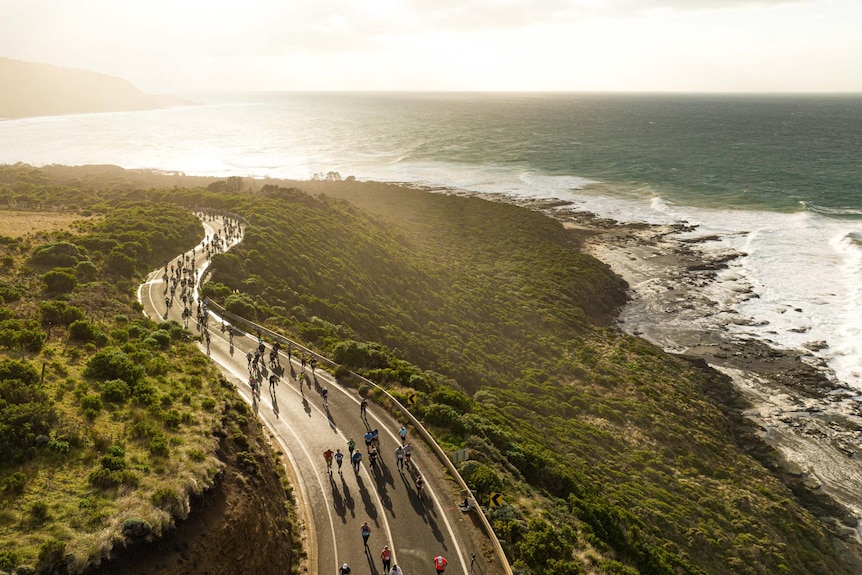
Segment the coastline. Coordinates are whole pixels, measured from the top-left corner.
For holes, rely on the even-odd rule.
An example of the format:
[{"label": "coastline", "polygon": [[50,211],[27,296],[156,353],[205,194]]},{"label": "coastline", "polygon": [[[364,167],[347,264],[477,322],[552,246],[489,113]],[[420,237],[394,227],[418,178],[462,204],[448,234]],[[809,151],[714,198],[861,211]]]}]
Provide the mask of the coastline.
[{"label": "coastline", "polygon": [[[771,449],[765,451],[749,446],[759,460],[781,478],[830,530],[843,540],[862,543],[862,457],[858,456],[862,427],[862,393],[838,381],[805,350],[777,349],[759,340],[738,338],[727,332],[700,330],[695,323],[668,334],[654,323],[627,321],[633,315],[642,319],[652,314],[685,314],[692,318],[710,313],[716,304],[691,290],[715,279],[716,272],[740,254],[718,253],[708,257],[693,248],[692,243],[713,239],[689,240],[676,237],[695,228],[684,224],[662,225],[621,223],[584,212],[566,210],[568,201],[525,200],[512,202],[541,212],[559,221],[579,238],[580,249],[602,261],[629,284],[631,298],[617,321],[620,330],[646,339],[671,353],[717,370],[729,378],[746,403],[739,406],[741,424],[751,426],[756,436]],[[498,196],[480,195],[492,201],[511,201]]]}]

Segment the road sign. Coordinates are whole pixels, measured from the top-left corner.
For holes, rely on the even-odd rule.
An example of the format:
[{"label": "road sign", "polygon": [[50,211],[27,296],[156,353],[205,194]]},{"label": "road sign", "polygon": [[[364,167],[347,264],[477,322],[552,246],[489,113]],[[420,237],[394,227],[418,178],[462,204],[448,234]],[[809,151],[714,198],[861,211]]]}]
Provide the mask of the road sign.
[{"label": "road sign", "polygon": [[408,392],[406,399],[408,407],[412,407],[416,402],[416,396],[415,392],[410,391],[412,392]]},{"label": "road sign", "polygon": [[489,507],[501,507],[503,504],[503,498],[501,493],[493,492],[490,494],[490,498]]},{"label": "road sign", "polygon": [[465,461],[469,459],[469,448],[465,448],[463,449],[454,451],[451,458],[454,463],[459,463]]}]

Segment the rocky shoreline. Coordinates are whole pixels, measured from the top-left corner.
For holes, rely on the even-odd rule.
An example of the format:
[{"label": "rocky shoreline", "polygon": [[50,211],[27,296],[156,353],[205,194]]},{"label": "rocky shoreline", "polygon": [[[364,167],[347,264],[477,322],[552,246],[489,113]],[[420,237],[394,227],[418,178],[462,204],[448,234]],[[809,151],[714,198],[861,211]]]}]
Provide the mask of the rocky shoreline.
[{"label": "rocky shoreline", "polygon": [[[777,349],[762,341],[735,336],[728,331],[704,328],[702,318],[724,313],[723,321],[744,325],[745,319],[720,310],[717,302],[706,297],[702,288],[716,279],[716,273],[742,254],[727,252],[704,252],[698,245],[718,238],[689,236],[695,228],[682,223],[672,225],[626,224],[571,209],[575,207],[564,201],[532,200],[516,202],[562,221],[566,228],[573,231],[581,249],[606,263],[631,286],[631,300],[619,317],[619,328],[645,338],[669,351],[722,373],[733,382],[737,398],[723,396],[722,401],[737,410],[745,447],[787,484],[798,498],[834,533],[841,544],[856,547],[862,543],[862,459],[859,455],[862,436],[862,393],[836,380],[816,358],[804,350]],[[649,320],[662,315],[680,316],[674,324]],[[862,570],[855,553],[848,551],[847,558]],[[505,201],[497,196],[482,196],[495,201]],[[753,296],[741,292],[740,299]]]}]

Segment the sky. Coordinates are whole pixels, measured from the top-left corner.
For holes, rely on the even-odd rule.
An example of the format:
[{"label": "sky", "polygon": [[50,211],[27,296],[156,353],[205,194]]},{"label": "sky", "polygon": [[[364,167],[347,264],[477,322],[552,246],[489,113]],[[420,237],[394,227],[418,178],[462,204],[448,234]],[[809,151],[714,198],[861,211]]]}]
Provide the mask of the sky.
[{"label": "sky", "polygon": [[148,93],[179,94],[204,91],[331,90],[370,91],[393,90],[512,91],[785,92],[862,92],[862,0],[364,0],[0,0],[0,57],[85,69],[121,77]]}]

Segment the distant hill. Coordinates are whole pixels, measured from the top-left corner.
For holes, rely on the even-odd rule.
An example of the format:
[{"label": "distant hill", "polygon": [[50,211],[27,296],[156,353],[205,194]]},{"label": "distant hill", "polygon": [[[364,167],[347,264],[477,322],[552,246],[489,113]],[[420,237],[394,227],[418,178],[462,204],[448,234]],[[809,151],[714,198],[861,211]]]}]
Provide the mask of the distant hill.
[{"label": "distant hill", "polygon": [[0,108],[0,119],[50,115],[121,111],[147,110],[176,105],[186,105],[192,103],[175,97],[169,96],[146,95],[126,80],[82,69],[63,68],[50,65],[18,61],[6,58],[0,58]]}]

